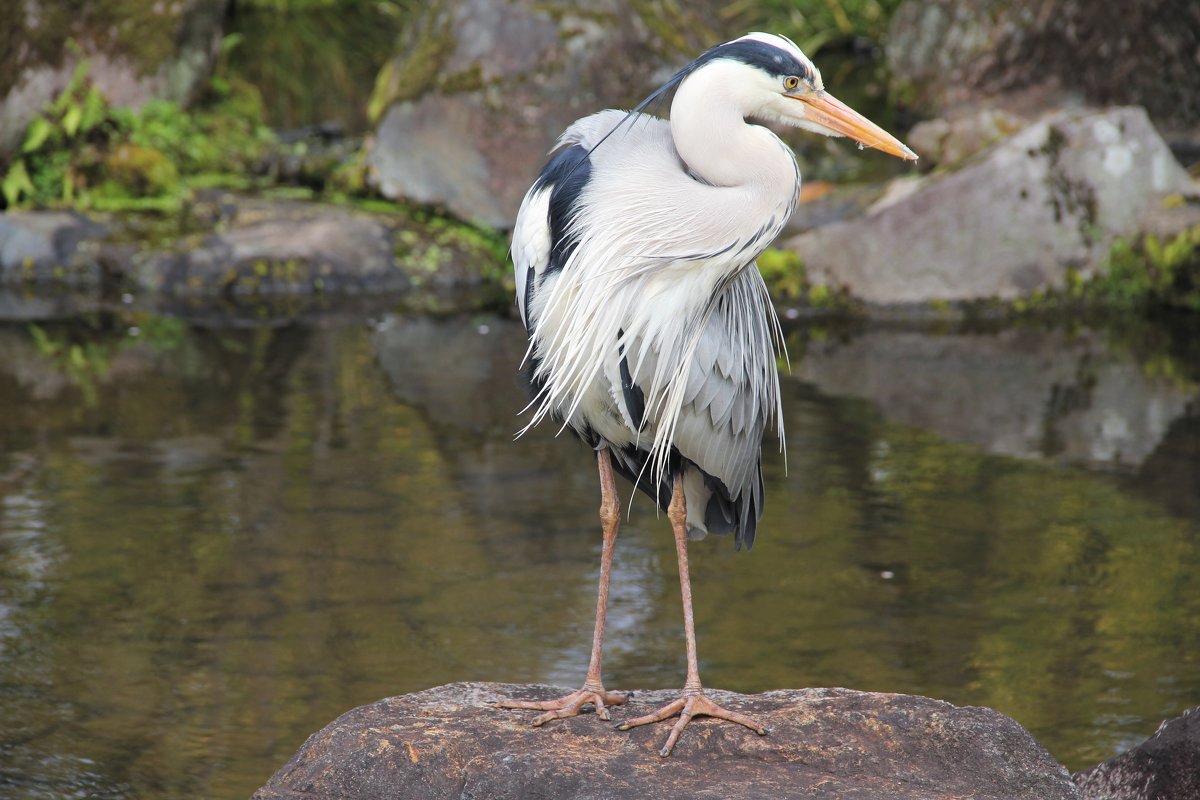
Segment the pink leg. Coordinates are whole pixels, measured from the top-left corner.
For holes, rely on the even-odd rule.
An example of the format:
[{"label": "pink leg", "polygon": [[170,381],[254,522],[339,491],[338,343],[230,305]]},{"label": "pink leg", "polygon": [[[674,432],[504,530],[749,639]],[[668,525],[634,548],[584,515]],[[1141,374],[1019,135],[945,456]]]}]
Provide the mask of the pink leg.
[{"label": "pink leg", "polygon": [[726,720],[748,727],[760,735],[765,735],[767,731],[761,724],[742,714],[724,709],[705,696],[699,675],[687,550],[686,504],[683,491],[682,479],[676,477],[667,516],[673,529],[676,547],[684,617],[687,660],[687,674],[681,697],[653,713],[621,723],[617,729],[623,730],[664,720],[678,713],[680,718],[673,728],[659,756],[668,757],[684,729],[694,716],[708,716]]},{"label": "pink leg", "polygon": [[549,721],[579,715],[587,704],[593,705],[598,717],[606,721],[611,719],[607,706],[624,704],[627,699],[627,695],[605,691],[601,676],[602,652],[612,563],[620,518],[620,502],[616,487],[609,449],[605,447],[597,451],[601,488],[600,516],[603,533],[602,554],[596,615],[590,663],[583,687],[577,691],[555,700],[534,702],[511,700],[498,701],[495,706],[512,709],[540,710],[546,712],[533,720],[533,726],[540,726]]}]

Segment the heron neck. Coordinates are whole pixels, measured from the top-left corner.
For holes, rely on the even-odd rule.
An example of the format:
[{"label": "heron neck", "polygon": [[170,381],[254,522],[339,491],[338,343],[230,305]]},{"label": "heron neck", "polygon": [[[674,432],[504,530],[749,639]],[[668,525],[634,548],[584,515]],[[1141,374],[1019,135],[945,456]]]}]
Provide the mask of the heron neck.
[{"label": "heron neck", "polygon": [[737,97],[722,97],[719,91],[712,94],[712,88],[686,81],[677,92],[671,111],[671,130],[677,151],[693,175],[716,187],[740,187],[775,198],[791,198],[797,189],[798,177],[793,155],[779,138],[767,128],[745,122],[748,109],[742,109]]}]

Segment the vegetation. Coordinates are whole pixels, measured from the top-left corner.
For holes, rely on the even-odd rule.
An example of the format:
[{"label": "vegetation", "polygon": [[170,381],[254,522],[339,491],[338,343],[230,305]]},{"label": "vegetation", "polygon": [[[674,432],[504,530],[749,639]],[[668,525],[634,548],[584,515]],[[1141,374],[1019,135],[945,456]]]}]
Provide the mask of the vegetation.
[{"label": "vegetation", "polygon": [[363,133],[367,124],[367,101],[379,67],[396,50],[396,42],[411,12],[401,0],[376,0],[367,3],[350,0],[240,0],[233,9],[229,29],[254,46],[236,48],[228,55],[228,73],[250,82],[273,99],[266,111],[266,120],[275,129],[290,129],[318,123],[332,122],[350,133]]},{"label": "vegetation", "polygon": [[1022,315],[1036,314],[1068,308],[1102,308],[1114,310],[1143,311],[1166,308],[1200,312],[1200,226],[1196,226],[1164,241],[1151,233],[1133,240],[1118,239],[1111,248],[1106,264],[1095,277],[1085,278],[1077,272],[1068,273],[1066,284],[1062,289],[1039,291],[1030,297],[1013,302],[1013,310]]},{"label": "vegetation", "polygon": [[723,16],[734,19],[748,17],[750,22],[758,23],[774,30],[797,32],[796,43],[810,56],[835,41],[861,37],[877,43],[886,38],[889,21],[904,0],[803,0],[799,2],[784,0],[736,0],[723,8]]},{"label": "vegetation", "polygon": [[[256,89],[243,81],[214,77],[205,98],[193,109],[187,112],[176,103],[163,100],[149,101],[139,112],[112,106],[88,79],[89,64],[83,60],[60,95],[28,125],[19,152],[10,159],[0,185],[4,208],[65,205],[103,210],[122,209],[176,210],[189,193],[192,180],[210,185],[224,176],[236,184],[261,157],[273,138],[262,122],[262,99]],[[237,41],[227,38],[230,47]]]},{"label": "vegetation", "polygon": [[855,312],[856,306],[854,301],[845,291],[835,287],[810,283],[800,255],[792,251],[769,248],[758,259],[758,267],[776,303],[816,310],[846,314]]},{"label": "vegetation", "polygon": [[1080,289],[1084,294],[1110,305],[1127,306],[1170,306],[1200,312],[1200,225],[1163,242],[1152,233],[1135,242],[1119,241],[1113,246],[1105,272],[1094,280],[1082,285]]}]

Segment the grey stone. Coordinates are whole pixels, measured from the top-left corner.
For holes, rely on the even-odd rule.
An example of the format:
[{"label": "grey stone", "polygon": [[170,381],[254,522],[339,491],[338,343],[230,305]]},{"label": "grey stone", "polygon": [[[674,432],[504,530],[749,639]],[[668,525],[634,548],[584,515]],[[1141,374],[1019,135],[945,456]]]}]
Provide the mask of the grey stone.
[{"label": "grey stone", "polygon": [[356,293],[367,291],[396,291],[408,288],[410,278],[393,264],[391,230],[387,224],[368,215],[314,204],[247,201],[236,205],[232,216],[219,230],[193,242],[185,240],[172,250],[139,252],[128,260],[130,275],[139,288],[177,296],[222,293],[267,295],[271,294]]},{"label": "grey stone", "polygon": [[633,10],[618,2],[550,5],[519,0],[445,0],[426,7],[411,28],[422,33],[409,41],[385,73],[415,81],[423,74],[421,85],[393,87],[397,99],[389,105],[367,147],[368,182],[386,196],[444,207],[461,218],[500,228],[510,228],[521,200],[559,134],[575,119],[608,106],[626,107],[645,96],[664,76],[663,43],[653,41]]},{"label": "grey stone", "polygon": [[[688,727],[669,759],[657,755],[669,728],[665,723],[619,732],[590,714],[533,728],[528,724],[534,713],[494,709],[487,704],[502,697],[547,698],[567,691],[545,686],[461,683],[383,700],[352,710],[318,732],[254,796],[254,800],[380,799],[493,798],[640,798],[647,800],[710,798],[839,798],[843,800],[946,800],[969,797],[979,800],[1066,800],[1080,797],[1068,774],[1021,726],[993,709],[955,706],[928,698],[837,689],[780,690],[752,696],[712,691],[715,700],[756,717],[770,730],[765,738],[737,725],[699,718]],[[616,720],[646,712],[675,698],[677,691],[637,691],[629,704],[612,710]]]},{"label": "grey stone", "polygon": [[1025,127],[1027,120],[999,109],[990,108],[956,117],[927,120],[916,124],[905,138],[906,143],[922,158],[919,166],[925,169],[938,165],[955,165]]},{"label": "grey stone", "polygon": [[802,256],[812,282],[842,287],[865,302],[882,306],[990,298],[1012,300],[1044,288],[1062,286],[1069,268],[1090,276],[1108,255],[1113,239],[1138,234],[1140,219],[1169,193],[1196,192],[1196,186],[1175,160],[1141,109],[1130,107],[1098,111],[1066,110],[1032,125],[967,162],[960,170],[923,177],[899,197],[886,197],[860,218],[819,228],[784,242]]},{"label": "grey stone", "polygon": [[87,241],[103,236],[107,230],[105,226],[75,212],[22,212],[0,214],[0,284],[55,282],[73,285],[93,285],[99,281],[100,266],[85,255]]},{"label": "grey stone", "polygon": [[165,246],[143,229],[139,215],[102,215],[96,220],[76,212],[26,211],[0,215],[0,285],[56,284],[78,287],[112,286],[161,298],[194,298],[245,295],[271,296],[347,295],[424,289],[416,304],[446,310],[475,307],[494,301],[498,256],[487,243],[443,225],[423,223],[402,215],[392,215],[317,203],[255,199],[222,193],[202,193],[179,224],[206,232],[182,236]]},{"label": "grey stone", "polygon": [[1093,0],[907,0],[890,20],[887,53],[889,65],[916,105],[940,113],[957,113],[965,107],[996,106],[1032,114],[1081,102],[1100,105],[1138,104],[1147,108],[1155,123],[1195,128],[1200,115],[1200,71],[1196,64],[1200,43],[1200,5],[1186,0],[1126,0],[1120,3],[1098,3]]},{"label": "grey stone", "polygon": [[1073,778],[1082,791],[1084,800],[1193,800],[1200,797],[1200,707],[1196,707],[1175,718],[1163,722],[1149,739],[1136,747],[1087,770],[1075,774]]}]

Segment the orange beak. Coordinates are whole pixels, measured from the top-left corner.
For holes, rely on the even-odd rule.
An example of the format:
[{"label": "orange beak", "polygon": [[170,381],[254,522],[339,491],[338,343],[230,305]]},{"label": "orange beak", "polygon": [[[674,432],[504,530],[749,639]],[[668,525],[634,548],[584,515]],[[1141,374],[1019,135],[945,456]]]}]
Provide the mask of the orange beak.
[{"label": "orange beak", "polygon": [[917,160],[918,156],[900,141],[866,118],[829,94],[823,91],[811,91],[801,95],[785,95],[805,104],[804,117],[809,121],[852,139],[864,145],[906,160]]}]

